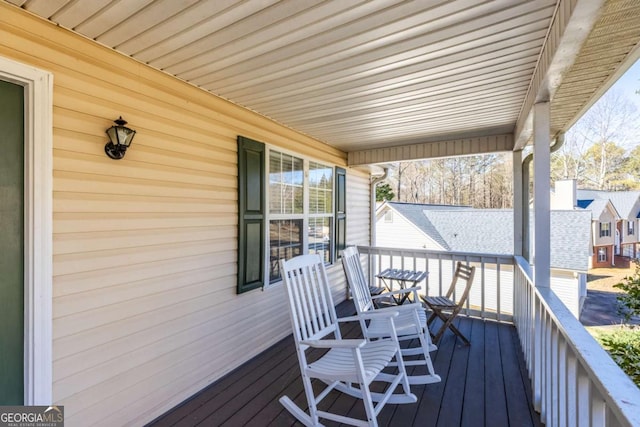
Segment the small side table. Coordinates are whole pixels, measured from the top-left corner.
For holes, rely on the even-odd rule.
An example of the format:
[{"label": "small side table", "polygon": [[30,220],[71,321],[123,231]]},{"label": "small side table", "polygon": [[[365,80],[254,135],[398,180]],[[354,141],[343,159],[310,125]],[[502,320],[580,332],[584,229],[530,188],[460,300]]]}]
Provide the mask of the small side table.
[{"label": "small side table", "polygon": [[[403,270],[389,268],[384,270],[375,276],[380,278],[389,291],[393,291],[393,283],[397,282],[400,289],[404,289],[415,286],[419,282],[423,280],[427,277],[428,273],[423,271]],[[406,293],[399,297],[393,296],[392,297],[396,304],[400,305],[404,303],[410,294]]]}]

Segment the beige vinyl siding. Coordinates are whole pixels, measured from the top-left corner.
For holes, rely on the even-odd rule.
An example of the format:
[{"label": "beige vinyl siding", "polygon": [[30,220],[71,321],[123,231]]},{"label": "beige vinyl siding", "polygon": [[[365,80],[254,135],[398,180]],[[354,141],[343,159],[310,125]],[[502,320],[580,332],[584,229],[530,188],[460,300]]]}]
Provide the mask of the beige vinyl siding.
[{"label": "beige vinyl siding", "polygon": [[[600,246],[613,245],[615,241],[616,223],[616,219],[613,213],[609,209],[605,209],[600,215],[597,221],[594,221],[594,238],[595,242],[594,246]],[[600,237],[600,223],[611,223],[610,230],[611,234],[608,236]]]},{"label": "beige vinyl siding", "polygon": [[[54,75],[53,270],[53,390],[54,402],[65,406],[67,426],[145,424],[291,332],[282,287],[236,295],[237,184],[236,139],[239,134],[330,164],[346,166],[346,154],[103,47],[0,2],[0,55],[49,71]],[[349,170],[349,199],[358,202],[348,213],[348,240],[360,243],[368,243],[368,178],[364,173]],[[138,132],[124,160],[114,161],[104,155],[105,131],[120,114]],[[330,269],[337,295],[346,295],[339,265]]]},{"label": "beige vinyl siding", "polygon": [[[428,236],[413,224],[396,211],[388,208],[382,212],[378,212],[376,216],[376,245],[382,247],[399,247],[411,249],[445,250],[444,248]],[[385,222],[385,211],[391,210],[393,217],[393,222]]]},{"label": "beige vinyl siding", "polygon": [[[356,169],[347,168],[347,190],[346,194],[347,216],[347,245],[368,245],[370,240],[370,230],[369,226],[370,218],[369,187],[369,175]],[[343,301],[347,296],[347,287],[341,262],[339,259],[335,264],[327,269],[329,279],[333,286],[332,291],[333,298],[336,303]]]}]

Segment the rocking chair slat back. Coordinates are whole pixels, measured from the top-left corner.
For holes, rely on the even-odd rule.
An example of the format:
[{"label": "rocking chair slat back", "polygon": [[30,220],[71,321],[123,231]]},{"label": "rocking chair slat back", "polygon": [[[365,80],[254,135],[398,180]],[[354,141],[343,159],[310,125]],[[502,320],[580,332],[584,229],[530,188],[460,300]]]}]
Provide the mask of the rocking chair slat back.
[{"label": "rocking chair slat back", "polygon": [[343,250],[342,255],[342,260],[346,277],[352,292],[352,297],[358,313],[363,313],[374,309],[373,303],[371,297],[368,283],[361,266],[359,254],[356,247],[351,246]]},{"label": "rocking chair slat back", "polygon": [[287,292],[291,305],[296,309],[291,311],[292,322],[294,326],[294,336],[297,342],[304,340],[321,338],[331,333],[336,334],[336,338],[340,338],[339,329],[335,327],[337,318],[328,280],[319,255],[304,255],[288,261],[288,268],[285,273],[288,279]]}]

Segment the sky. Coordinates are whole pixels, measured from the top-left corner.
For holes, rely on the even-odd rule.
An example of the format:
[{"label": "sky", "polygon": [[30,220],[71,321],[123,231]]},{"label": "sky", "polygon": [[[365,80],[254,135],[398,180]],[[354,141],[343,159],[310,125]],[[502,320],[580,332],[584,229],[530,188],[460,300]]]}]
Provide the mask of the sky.
[{"label": "sky", "polygon": [[623,93],[635,104],[640,112],[640,94],[635,94],[636,91],[640,90],[640,59],[612,86],[612,89],[618,90]]},{"label": "sky", "polygon": [[[626,71],[624,75],[619,78],[610,90],[617,90],[624,94],[627,99],[635,104],[638,114],[640,114],[640,93],[636,93],[636,91],[640,91],[640,59],[635,64]],[[629,129],[631,146],[626,147],[631,150],[640,143],[640,129],[637,122],[633,128],[634,130]]]},{"label": "sky", "polygon": [[635,113],[639,120],[633,120],[624,124],[622,129],[618,129],[616,132],[621,138],[617,143],[629,150],[635,148],[640,142],[640,94],[635,92],[640,90],[640,60],[638,60],[610,87],[609,92],[614,91],[621,95],[630,103],[636,107]]}]

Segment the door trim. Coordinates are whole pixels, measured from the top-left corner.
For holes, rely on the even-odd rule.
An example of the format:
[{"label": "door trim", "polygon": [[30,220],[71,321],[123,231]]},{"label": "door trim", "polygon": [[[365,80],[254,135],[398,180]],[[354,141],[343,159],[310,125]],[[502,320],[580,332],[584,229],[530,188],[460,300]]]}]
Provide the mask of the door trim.
[{"label": "door trim", "polygon": [[53,75],[48,72],[4,58],[0,56],[0,79],[23,86],[25,98],[25,129],[24,133],[25,151],[25,186],[24,193],[25,223],[24,298],[25,323],[24,348],[24,405],[51,405],[52,401],[52,149]]}]

